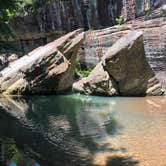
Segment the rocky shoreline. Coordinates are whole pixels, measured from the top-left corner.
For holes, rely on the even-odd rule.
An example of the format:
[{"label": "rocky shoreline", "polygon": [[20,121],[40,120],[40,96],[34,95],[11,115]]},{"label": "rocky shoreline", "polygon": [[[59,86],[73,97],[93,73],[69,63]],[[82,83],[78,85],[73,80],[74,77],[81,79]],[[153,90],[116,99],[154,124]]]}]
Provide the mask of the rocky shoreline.
[{"label": "rocky shoreline", "polygon": [[29,95],[55,94],[64,92],[73,86],[73,89],[82,93],[90,95],[104,95],[113,96],[117,95],[122,96],[135,96],[158,95],[162,95],[163,93],[162,86],[147,61],[144,49],[143,33],[140,31],[130,31],[118,40],[110,47],[102,58],[101,62],[93,69],[89,76],[73,84],[74,80],[74,71],[76,59],[81,45],[85,39],[84,33],[80,30],[76,30],[67,34],[56,40],[44,46],[36,48],[36,49],[11,63],[0,71],[1,76],[0,79],[0,90],[3,95]]}]

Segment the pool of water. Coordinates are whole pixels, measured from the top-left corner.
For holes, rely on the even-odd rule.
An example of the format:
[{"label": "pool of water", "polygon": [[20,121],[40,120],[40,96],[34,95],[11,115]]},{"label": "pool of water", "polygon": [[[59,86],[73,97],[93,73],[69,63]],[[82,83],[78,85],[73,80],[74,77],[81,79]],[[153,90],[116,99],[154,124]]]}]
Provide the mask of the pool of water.
[{"label": "pool of water", "polygon": [[137,165],[146,166],[162,166],[166,165],[166,97],[142,97],[138,98],[112,97],[111,98],[105,97],[86,96],[78,94],[71,95],[49,96],[17,97],[0,97],[0,165],[2,166],[12,162],[17,163],[18,166],[31,166],[35,163],[37,163],[41,166],[100,166],[133,166]]}]

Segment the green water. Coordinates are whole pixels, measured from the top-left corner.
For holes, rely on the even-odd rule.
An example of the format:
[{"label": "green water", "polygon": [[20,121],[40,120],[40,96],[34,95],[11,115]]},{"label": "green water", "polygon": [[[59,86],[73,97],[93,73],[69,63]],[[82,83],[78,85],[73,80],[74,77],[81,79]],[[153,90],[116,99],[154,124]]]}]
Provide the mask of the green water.
[{"label": "green water", "polygon": [[31,166],[35,162],[39,163],[42,166],[74,166],[105,165],[109,166],[144,165],[159,165],[166,164],[166,142],[166,97],[130,98],[122,98],[116,97],[112,98],[104,97],[91,97],[78,94],[73,95],[57,96],[40,96],[28,97],[0,98],[0,123],[1,165],[13,161],[20,166]]}]

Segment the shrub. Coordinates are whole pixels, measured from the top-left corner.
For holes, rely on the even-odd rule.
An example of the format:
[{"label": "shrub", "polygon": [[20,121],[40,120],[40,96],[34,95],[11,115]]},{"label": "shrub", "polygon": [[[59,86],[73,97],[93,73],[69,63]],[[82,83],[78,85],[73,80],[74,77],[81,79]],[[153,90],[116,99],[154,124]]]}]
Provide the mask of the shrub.
[{"label": "shrub", "polygon": [[83,68],[85,69],[81,68],[80,60],[78,59],[75,61],[74,74],[75,79],[86,77],[89,75],[92,69],[90,68]]},{"label": "shrub", "polygon": [[116,24],[119,25],[123,24],[124,22],[124,17],[122,15],[116,18]]}]

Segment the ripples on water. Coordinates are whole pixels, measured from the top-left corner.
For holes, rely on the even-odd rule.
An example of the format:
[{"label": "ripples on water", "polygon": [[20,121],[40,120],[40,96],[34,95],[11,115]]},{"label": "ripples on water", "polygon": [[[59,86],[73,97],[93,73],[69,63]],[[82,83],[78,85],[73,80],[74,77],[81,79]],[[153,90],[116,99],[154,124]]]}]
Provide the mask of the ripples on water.
[{"label": "ripples on water", "polygon": [[19,166],[32,166],[33,162],[37,162],[42,166],[88,166],[92,165],[121,166],[133,166],[137,165],[152,166],[165,166],[166,164],[166,97],[128,98],[120,98],[116,97],[112,98],[102,97],[93,97],[76,94],[75,95],[57,96],[52,96],[46,97],[42,96],[26,97],[22,98],[18,97],[10,98],[0,98],[0,150],[0,165],[14,161]]}]

